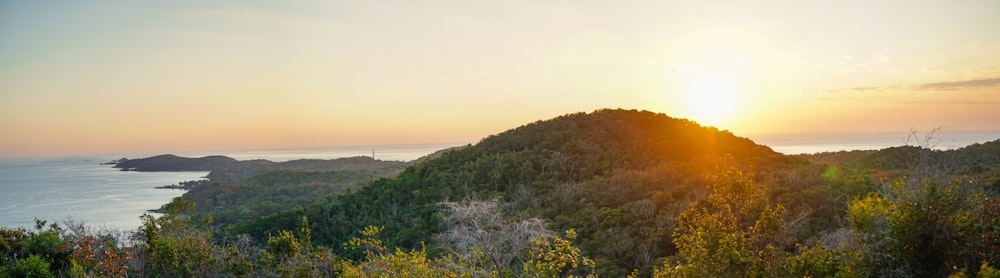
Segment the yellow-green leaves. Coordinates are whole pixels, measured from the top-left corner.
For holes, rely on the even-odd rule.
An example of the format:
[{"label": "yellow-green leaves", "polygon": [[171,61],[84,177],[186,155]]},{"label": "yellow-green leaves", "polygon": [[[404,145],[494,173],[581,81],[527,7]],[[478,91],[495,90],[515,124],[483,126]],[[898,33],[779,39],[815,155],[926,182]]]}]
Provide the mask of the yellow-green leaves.
[{"label": "yellow-green leaves", "polygon": [[[563,277],[562,273],[570,273],[575,270],[579,269],[584,273],[582,277],[597,277],[593,275],[595,266],[595,262],[581,254],[580,250],[572,245],[572,241],[576,238],[576,231],[571,229],[566,232],[565,239],[555,236],[549,237],[544,235],[539,238],[532,240],[532,246],[529,252],[530,257],[528,262],[523,265],[524,274],[529,277]],[[579,277],[574,275],[568,275],[568,277]]]},{"label": "yellow-green leaves", "polygon": [[772,205],[767,194],[767,188],[754,182],[753,175],[732,167],[722,167],[711,179],[710,194],[705,201],[694,204],[679,216],[677,229],[674,235],[674,242],[678,248],[678,252],[682,261],[676,264],[668,262],[663,269],[656,272],[655,277],[723,277],[746,276],[765,276],[778,268],[781,252],[772,242],[786,230],[780,218],[784,215],[784,207],[780,205]]}]

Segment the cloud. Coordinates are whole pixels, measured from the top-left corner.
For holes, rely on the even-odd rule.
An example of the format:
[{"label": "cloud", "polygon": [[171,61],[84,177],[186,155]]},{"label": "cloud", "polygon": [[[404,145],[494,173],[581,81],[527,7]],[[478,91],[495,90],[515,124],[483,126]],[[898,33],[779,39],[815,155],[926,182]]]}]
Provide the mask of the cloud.
[{"label": "cloud", "polygon": [[226,10],[216,9],[214,10],[202,10],[190,12],[193,14],[198,15],[218,17],[257,23],[274,25],[278,26],[294,28],[309,27],[323,25],[318,21],[305,18],[283,15],[252,12],[232,10]]},{"label": "cloud", "polygon": [[869,87],[857,87],[849,88],[849,90],[854,91],[882,91],[893,88],[890,86],[873,86]]},{"label": "cloud", "polygon": [[929,104],[938,105],[942,104],[963,105],[995,105],[1000,104],[1000,101],[947,101],[936,100],[932,101],[900,101],[896,103],[903,104]]},{"label": "cloud", "polygon": [[969,88],[991,87],[1000,85],[1000,78],[988,78],[984,79],[978,79],[962,81],[944,82],[928,83],[920,85],[918,88],[922,89],[931,90],[955,90]]},{"label": "cloud", "polygon": [[847,96],[886,92],[902,90],[924,90],[947,91],[974,88],[979,88],[996,86],[1000,86],[1000,78],[985,78],[981,79],[977,79],[961,81],[939,82],[910,85],[882,86],[871,86],[843,88],[833,88],[820,91],[828,94],[838,94],[842,96]]},{"label": "cloud", "polygon": [[263,39],[252,36],[233,33],[221,32],[217,32],[205,30],[197,30],[195,31],[182,31],[177,33],[187,38],[193,38],[213,40],[226,41],[231,41],[252,42],[256,43],[261,41]]},{"label": "cloud", "polygon": [[849,95],[860,95],[874,93],[878,93],[896,90],[901,88],[898,86],[865,86],[861,87],[841,88],[825,89],[820,91],[829,94],[838,94],[842,96]]}]

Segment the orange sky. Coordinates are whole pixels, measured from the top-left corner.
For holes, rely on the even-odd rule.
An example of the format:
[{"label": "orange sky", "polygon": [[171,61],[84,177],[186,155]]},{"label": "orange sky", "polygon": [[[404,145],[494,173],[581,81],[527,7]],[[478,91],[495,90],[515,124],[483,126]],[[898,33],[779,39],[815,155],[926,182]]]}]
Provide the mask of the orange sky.
[{"label": "orange sky", "polygon": [[419,143],[472,143],[486,136],[540,119],[601,108],[646,109],[717,126],[743,136],[762,134],[893,132],[940,127],[957,131],[1000,131],[1000,16],[1000,1],[596,1],[365,1],[290,1],[87,1],[55,3],[32,1],[0,3],[0,157],[146,153],[267,148],[284,148]]}]

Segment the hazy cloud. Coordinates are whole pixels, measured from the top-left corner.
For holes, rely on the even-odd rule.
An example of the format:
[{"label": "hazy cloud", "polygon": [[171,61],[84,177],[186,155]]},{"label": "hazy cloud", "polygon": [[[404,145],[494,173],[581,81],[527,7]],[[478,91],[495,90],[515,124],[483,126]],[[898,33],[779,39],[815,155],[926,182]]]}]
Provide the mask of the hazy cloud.
[{"label": "hazy cloud", "polygon": [[204,40],[220,41],[224,41],[240,43],[258,43],[267,42],[263,39],[258,37],[242,34],[223,32],[219,32],[204,30],[197,30],[193,31],[180,31],[175,33],[186,39],[190,39],[192,38]]},{"label": "hazy cloud", "polygon": [[884,90],[894,88],[890,86],[871,86],[869,87],[854,87],[849,89],[849,90],[854,91],[882,91]]},{"label": "hazy cloud", "polygon": [[846,96],[885,92],[901,90],[931,90],[944,91],[957,90],[971,88],[980,88],[985,87],[1000,86],[1000,78],[985,78],[981,79],[977,79],[961,81],[939,82],[910,85],[894,86],[868,86],[844,88],[832,88],[819,91],[828,94],[838,94],[842,96]]},{"label": "hazy cloud", "polygon": [[954,90],[968,88],[988,87],[1000,85],[1000,78],[987,78],[985,79],[978,79],[962,81],[929,83],[923,84],[919,86],[920,89],[935,90]]},{"label": "hazy cloud", "polygon": [[828,94],[851,95],[859,95],[871,93],[876,93],[890,91],[900,89],[900,86],[864,86],[860,87],[842,88],[826,89],[821,91]]},{"label": "hazy cloud", "polygon": [[942,104],[963,105],[995,105],[1000,104],[1000,102],[996,101],[947,101],[936,100],[932,101],[900,101],[896,103],[903,104],[929,104],[938,105]]},{"label": "hazy cloud", "polygon": [[319,21],[303,18],[267,13],[253,12],[233,10],[228,10],[216,9],[214,10],[200,10],[191,12],[192,14],[218,17],[273,25],[293,28],[310,27],[322,25]]}]

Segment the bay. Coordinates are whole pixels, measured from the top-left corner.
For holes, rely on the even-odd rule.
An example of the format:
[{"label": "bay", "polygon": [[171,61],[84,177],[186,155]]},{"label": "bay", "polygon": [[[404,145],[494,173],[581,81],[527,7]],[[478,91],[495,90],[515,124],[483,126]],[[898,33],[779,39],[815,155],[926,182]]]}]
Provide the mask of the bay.
[{"label": "bay", "polygon": [[[154,188],[159,186],[175,184],[182,181],[196,180],[206,176],[209,172],[139,172],[121,171],[101,163],[124,157],[136,159],[160,154],[156,153],[60,158],[0,159],[0,227],[16,227],[33,228],[35,218],[53,223],[60,223],[69,220],[92,227],[122,230],[135,230],[140,224],[139,216],[151,209],[156,209],[185,192],[181,190]],[[214,155],[225,155],[239,160],[264,159],[278,162],[299,159],[329,159],[358,156],[371,156],[374,149],[376,159],[404,161],[413,160],[442,149],[465,144],[422,144],[365,146],[301,149],[240,150],[173,153],[180,156],[195,157]]]},{"label": "bay", "polygon": [[69,219],[89,226],[125,230],[136,229],[140,223],[139,217],[149,209],[155,209],[184,193],[180,190],[157,189],[153,187],[172,184],[188,180],[198,180],[209,172],[159,172],[153,173],[121,171],[99,163],[112,160],[106,157],[76,157],[57,159],[32,159],[0,160],[0,222],[0,226],[33,228],[35,218],[53,223],[59,223]]}]

